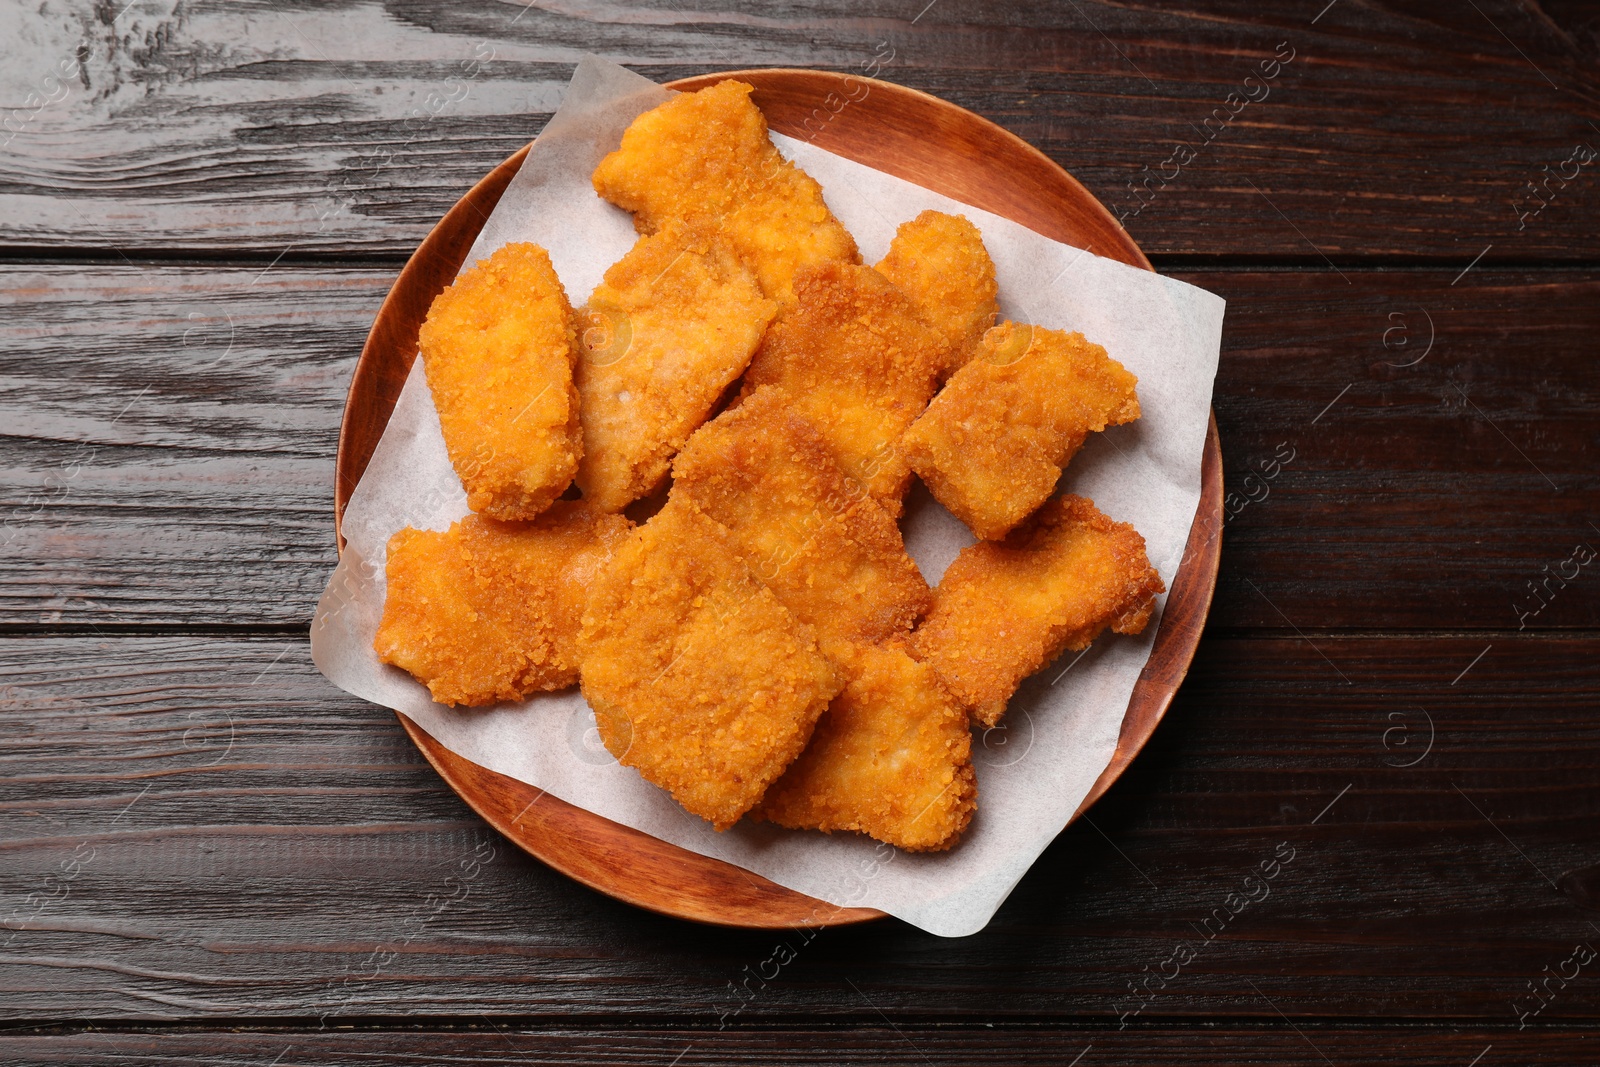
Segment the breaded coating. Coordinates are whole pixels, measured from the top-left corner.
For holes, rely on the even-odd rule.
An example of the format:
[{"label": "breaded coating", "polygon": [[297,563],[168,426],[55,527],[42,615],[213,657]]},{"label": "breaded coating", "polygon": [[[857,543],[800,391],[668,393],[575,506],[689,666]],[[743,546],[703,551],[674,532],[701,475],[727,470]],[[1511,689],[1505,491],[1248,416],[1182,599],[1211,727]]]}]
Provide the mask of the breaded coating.
[{"label": "breaded coating", "polygon": [[594,710],[602,741],[619,761],[670,792],[684,808],[724,831],[749,810],[801,751],[842,680],[819,650],[813,631],[786,609],[730,548],[725,530],[690,506],[671,501],[625,543],[593,588],[579,640],[583,693]]},{"label": "breaded coating", "polygon": [[900,442],[903,453],[936,498],[982,539],[998,539],[1005,535],[1052,495],[1063,468],[1090,433],[1139,418],[1135,376],[1081,335],[1006,322],[985,334],[978,356],[954,375]]},{"label": "breaded coating", "polygon": [[1123,634],[1140,634],[1152,614],[1155,596],[1166,588],[1146,557],[1144,538],[1129,524],[1113,522],[1083,497],[1064,495],[1051,500],[1003,542],[980,542],[961,551],[934,591],[933,607],[913,638],[913,652],[934,667],[954,695],[970,710],[976,723],[988,727],[997,723],[1020,682],[1067,650],[1085,649],[1106,627]]},{"label": "breaded coating", "polygon": [[579,315],[581,351],[576,373],[581,402],[583,455],[576,479],[586,498],[602,510],[616,512],[653,489],[667,473],[673,456],[708,415],[729,384],[743,372],[778,306],[764,297],[754,277],[722,240],[709,231],[692,231],[672,221],[654,235],[643,238],[609,270]]},{"label": "breaded coating", "polygon": [[580,501],[559,501],[531,523],[508,523],[470,514],[443,533],[405,528],[394,534],[388,544],[386,600],[374,647],[381,661],[403,668],[427,685],[435,701],[473,706],[522,699],[536,691],[561,689],[579,681],[576,641],[589,588],[633,525],[622,516],[604,515]]},{"label": "breaded coating", "polygon": [[875,267],[908,297],[920,318],[938,332],[949,345],[949,359],[940,376],[946,377],[973,358],[986,331],[999,321],[995,267],[976,226],[964,217],[927,209],[915,219],[900,225],[885,257]]},{"label": "breaded coating", "polygon": [[763,818],[790,828],[858,831],[908,851],[942,851],[952,847],[969,823],[976,806],[976,786],[967,713],[951,697],[930,667],[914,660],[897,646],[864,646],[847,663],[848,682],[819,722],[809,747],[767,793],[756,812]]},{"label": "breaded coating", "polygon": [[771,142],[765,117],[750,99],[751,85],[729,80],[696,92],[684,93],[636,118],[623,135],[620,148],[603,159],[591,178],[599,196],[633,213],[638,231],[649,235],[673,220],[720,228],[740,257],[755,273],[768,297],[789,300],[798,268],[830,262],[860,263],[854,239],[827,209],[819,184],[781,156]]},{"label": "breaded coating", "polygon": [[891,516],[898,517],[911,472],[897,446],[902,434],[923,411],[936,390],[939,370],[946,365],[948,348],[942,338],[919,319],[905,295],[873,268],[836,264],[802,271],[796,281],[796,302],[780,309],[745,375],[743,396],[765,385],[785,390],[795,411],[814,426],[833,449],[843,469],[863,484]]},{"label": "breaded coating", "polygon": [[471,509],[504,520],[533,519],[563,493],[577,471],[582,446],[577,393],[573,383],[574,337],[570,305],[545,251],[534,244],[508,244],[461,275],[435,299],[419,332],[419,348],[452,463],[464,484]]},{"label": "breaded coating", "polygon": [[765,388],[699,429],[674,463],[673,500],[684,498],[727,528],[747,564],[793,613],[816,628],[826,650],[837,643],[875,643],[908,632],[928,604],[929,588],[905,549],[898,526],[834,460],[831,451],[815,430],[789,408],[785,395]]}]

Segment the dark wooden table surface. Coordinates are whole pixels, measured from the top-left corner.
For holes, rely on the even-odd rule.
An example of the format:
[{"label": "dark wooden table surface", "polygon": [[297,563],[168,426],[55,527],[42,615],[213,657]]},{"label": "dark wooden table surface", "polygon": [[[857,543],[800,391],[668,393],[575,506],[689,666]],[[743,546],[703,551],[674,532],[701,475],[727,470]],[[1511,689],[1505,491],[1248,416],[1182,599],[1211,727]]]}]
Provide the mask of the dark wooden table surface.
[{"label": "dark wooden table surface", "polygon": [[[1600,1063],[1600,248],[1600,10],[1577,0],[1212,0],[1191,4],[929,0],[655,3],[459,0],[29,0],[0,11],[0,956],[0,1062],[8,1064],[741,1063],[769,1056],[795,1062],[1406,1065],[1452,1067]],[[1158,268],[1229,299],[1215,403],[1230,499],[1218,596],[1190,678],[1148,750],[1091,815],[1061,835],[982,934],[946,941],[893,921],[802,937],[709,929],[636,911],[572,884],[497,838],[433,775],[387,712],[338,692],[310,664],[306,625],[333,561],[332,474],[337,425],[353,362],[381,298],[411,248],[470,183],[537,133],[583,52],[614,58],[655,79],[763,64],[863,70],[966,105],[1041,147],[1119,214]],[[1213,940],[1196,933],[1273,856],[1294,858]],[[1287,56],[1270,82],[1246,82],[1264,59]]]}]

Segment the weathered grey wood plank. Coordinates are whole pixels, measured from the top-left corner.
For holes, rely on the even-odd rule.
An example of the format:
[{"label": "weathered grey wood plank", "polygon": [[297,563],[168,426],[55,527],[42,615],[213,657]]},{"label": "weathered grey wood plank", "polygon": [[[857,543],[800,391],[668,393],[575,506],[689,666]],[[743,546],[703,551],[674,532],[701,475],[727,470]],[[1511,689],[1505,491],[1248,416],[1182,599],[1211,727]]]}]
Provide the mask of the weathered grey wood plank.
[{"label": "weathered grey wood plank", "polygon": [[2,603],[5,622],[225,621],[278,624],[306,620],[335,559],[331,531],[332,459],[351,368],[389,279],[380,273],[350,272],[44,267],[7,269],[0,298],[0,408],[5,412],[0,451],[5,489],[0,502],[0,570],[17,583]]},{"label": "weathered grey wood plank", "polygon": [[[1112,1028],[1180,1016],[1277,1018],[1262,997],[1291,1018],[1470,1018],[1511,1029],[1535,1004],[1526,986],[1597,935],[1580,881],[1551,882],[1600,858],[1600,724],[1594,719],[1596,639],[1549,637],[1483,642],[1468,638],[1210,639],[1161,731],[1110,795],[1050,848],[985,932],[943,941],[893,921],[821,933],[775,974],[769,962],[782,936],[708,929],[635,911],[573,884],[495,838],[423,765],[387,712],[340,694],[314,672],[302,641],[184,637],[0,639],[0,1005],[11,1020],[514,1015],[533,1020],[672,1018],[702,1028],[794,1018],[916,1022],[1087,1019]],[[1575,979],[1530,1020],[1537,1025],[1600,1017],[1600,984]],[[1164,969],[1180,941],[1200,946],[1198,958],[1139,998],[1127,986]],[[1209,941],[1195,926],[1242,892],[1258,896]],[[1263,861],[1291,856],[1267,889],[1243,882]]]},{"label": "weathered grey wood plank", "polygon": [[[1600,584],[1589,565],[1558,574],[1578,543],[1600,548],[1600,517],[1588,507],[1600,485],[1600,371],[1593,358],[1593,334],[1600,326],[1600,280],[1590,272],[1472,272],[1453,286],[1447,271],[1330,272],[1201,272],[1185,275],[1231,300],[1214,403],[1221,429],[1230,511],[1214,625],[1279,628],[1564,628],[1600,626]],[[390,275],[373,271],[15,266],[0,273],[0,621],[7,625],[208,624],[296,625],[307,621],[332,565],[332,461],[348,375]]]},{"label": "weathered grey wood plank", "polygon": [[406,253],[470,183],[535,135],[559,99],[573,62],[588,51],[627,63],[660,80],[718,69],[771,65],[873,71],[972,108],[1041,147],[1085,182],[1152,252],[1350,258],[1374,254],[1447,258],[1592,257],[1597,187],[1592,166],[1572,161],[1578,143],[1597,148],[1594,34],[1579,5],[1342,4],[1273,9],[1239,0],[1212,0],[1184,11],[1106,3],[1031,5],[894,0],[864,9],[847,3],[635,6],[606,3],[521,4],[511,0],[350,2],[333,6],[229,0],[198,10],[174,0],[44,0],[4,16],[22,48],[0,77],[0,210],[8,220],[0,246]]}]

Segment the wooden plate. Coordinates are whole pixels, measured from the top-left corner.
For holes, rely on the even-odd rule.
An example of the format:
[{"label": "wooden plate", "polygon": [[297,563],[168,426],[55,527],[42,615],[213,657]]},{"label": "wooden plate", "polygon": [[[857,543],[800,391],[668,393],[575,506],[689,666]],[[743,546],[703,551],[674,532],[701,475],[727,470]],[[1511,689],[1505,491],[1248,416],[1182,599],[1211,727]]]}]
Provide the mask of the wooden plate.
[{"label": "wooden plate", "polygon": [[[933,96],[885,82],[809,70],[761,69],[703,75],[671,83],[670,88],[694,91],[731,76],[755,85],[754,99],[774,129],[1018,222],[1040,233],[1147,270],[1151,264],[1108,211],[1075,180],[1041,152],[987,120]],[[727,863],[701,856],[597,816],[457,756],[401,715],[401,724],[439,774],[495,829],[544,862],[589,887],[649,910],[712,924],[756,928],[838,925],[880,918],[882,913],[870,908],[844,908],[818,901]],[[526,155],[525,147],[485,177],[447,213],[410,258],[381,307],[354,373],[341,428],[337,459],[336,525],[379,440],[415,356],[418,329],[434,296],[453,280],[479,230]],[[1151,736],[1188,669],[1212,598],[1217,572],[1222,522],[1221,458],[1214,418],[1205,443],[1200,504],[1147,667],[1133,690],[1114,757],[1079,809],[1080,814],[1109,788]]]}]

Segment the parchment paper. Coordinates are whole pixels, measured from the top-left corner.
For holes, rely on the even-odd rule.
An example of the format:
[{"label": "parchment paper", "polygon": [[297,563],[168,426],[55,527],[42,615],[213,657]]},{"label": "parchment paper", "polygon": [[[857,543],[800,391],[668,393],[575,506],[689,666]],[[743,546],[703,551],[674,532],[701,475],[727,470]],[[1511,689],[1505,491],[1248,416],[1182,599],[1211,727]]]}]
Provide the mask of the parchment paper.
[{"label": "parchment paper", "polygon": [[[431,702],[427,689],[401,670],[380,664],[371,648],[384,600],[383,566],[387,539],[402,526],[442,530],[467,513],[464,492],[449,462],[419,359],[364,477],[352,495],[342,526],[348,543],[318,608],[311,634],[314,660],[328,679],[352,694],[401,712],[458,754],[589,810],[704,855],[718,857],[833,904],[876,907],[937,935],[960,936],[980,930],[1078,806],[1111,758],[1129,697],[1158,631],[1159,617],[1138,638],[1107,634],[1080,656],[1070,653],[1022,686],[1002,727],[975,736],[979,810],[961,844],[946,854],[904,854],[854,834],[827,835],[742,824],[720,835],[628,768],[620,767],[600,745],[591,712],[576,690],[486,709],[451,709]],[[1131,522],[1145,537],[1151,561],[1171,586],[1199,500],[1201,460],[1225,303],[1213,294],[1058,243],[1006,220],[789,138],[774,136],[779,148],[820,182],[830,207],[855,236],[867,264],[881,259],[898,224],[929,208],[963,214],[979,227],[996,263],[1004,316],[1047,327],[1079,330],[1138,375],[1142,419],[1091,437],[1064,475],[1062,488],[1089,496],[1113,519]],[[590,184],[591,171],[637,114],[669,98],[669,90],[592,56],[580,62],[562,106],[540,135],[467,258],[470,265],[508,241],[531,241],[546,247],[575,306],[636,240],[630,216],[598,199]],[[907,546],[931,584],[972,537],[918,486],[903,522]]]}]

